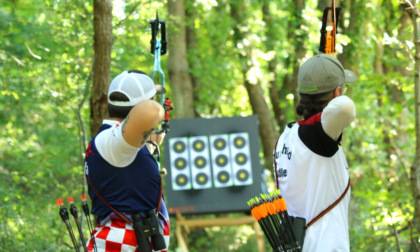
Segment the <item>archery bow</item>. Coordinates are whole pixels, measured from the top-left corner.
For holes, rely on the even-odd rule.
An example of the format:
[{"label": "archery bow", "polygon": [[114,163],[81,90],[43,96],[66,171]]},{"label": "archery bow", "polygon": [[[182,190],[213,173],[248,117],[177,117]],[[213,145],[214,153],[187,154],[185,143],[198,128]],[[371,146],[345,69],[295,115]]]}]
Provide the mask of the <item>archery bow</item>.
[{"label": "archery bow", "polygon": [[[158,14],[156,11],[156,19],[150,21],[152,33],[152,38],[150,42],[151,44],[151,53],[154,54],[154,63],[152,72],[149,77],[153,78],[156,73],[160,75],[161,84],[164,89],[165,85],[165,76],[163,71],[161,67],[161,55],[165,55],[167,51],[166,28],[164,20],[159,20]],[[165,94],[161,94],[160,100],[160,104],[164,107],[165,111],[165,117],[161,125],[161,128],[155,131],[156,133],[160,133],[164,132],[165,133],[169,131],[169,111],[173,109],[171,102],[169,98],[165,98]],[[160,27],[160,39],[157,39],[158,32]]]},{"label": "archery bow", "polygon": [[[322,26],[320,31],[321,33],[320,44],[319,51],[333,56],[336,57],[336,49],[335,51],[336,41],[337,27],[339,15],[341,10],[341,7],[336,7],[335,4],[335,0],[331,0],[331,7],[326,7],[324,10],[322,20]],[[332,30],[327,30],[327,26],[328,14],[331,10],[330,22],[332,27]]]},{"label": "archery bow", "polygon": [[[163,20],[159,20],[158,13],[156,11],[156,19],[150,21],[151,28],[152,32],[151,47],[151,52],[154,56],[154,60],[153,69],[150,76],[153,80],[154,74],[159,74],[162,88],[165,89],[165,76],[163,71],[161,67],[161,55],[166,54],[167,50],[166,30],[165,21]],[[163,107],[165,111],[165,115],[164,119],[161,124],[160,129],[155,130],[155,133],[167,133],[169,130],[169,112],[173,109],[171,100],[167,96],[165,99],[165,92],[160,97],[160,103]],[[166,171],[164,168],[160,169],[160,152],[159,147],[156,143],[152,141],[147,141],[155,146],[154,156],[158,164],[160,171],[162,175],[166,175]],[[159,32],[160,27],[160,39],[156,38]]]}]

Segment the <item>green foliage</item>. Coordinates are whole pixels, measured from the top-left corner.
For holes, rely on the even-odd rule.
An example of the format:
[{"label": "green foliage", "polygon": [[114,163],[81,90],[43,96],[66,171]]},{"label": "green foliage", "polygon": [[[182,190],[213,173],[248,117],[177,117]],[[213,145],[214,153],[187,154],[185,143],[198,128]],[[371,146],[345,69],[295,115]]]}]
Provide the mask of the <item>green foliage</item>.
[{"label": "green foliage", "polygon": [[[93,49],[93,1],[5,0],[0,8],[0,70],[1,74],[0,83],[0,248],[4,251],[71,251],[71,241],[60,218],[55,203],[56,199],[72,196],[77,200],[83,189],[82,162],[84,145],[76,115],[85,90],[89,88]],[[412,25],[402,26],[403,11],[398,9],[398,1],[357,1],[355,3],[356,15],[349,17],[350,8],[344,9],[342,18],[353,26],[345,25],[338,38],[339,55],[351,55],[346,58],[350,69],[358,74],[358,81],[350,87],[349,95],[356,102],[358,119],[344,132],[343,145],[351,169],[352,195],[350,209],[350,234],[352,251],[397,251],[397,242],[407,252],[411,238],[409,223],[413,216],[414,207],[408,176],[414,157],[415,136],[412,45],[405,41],[412,41]],[[317,1],[307,1],[303,14],[304,25],[291,30],[297,24],[293,11],[294,0],[268,1],[272,22],[271,26],[263,22],[262,5],[265,1],[244,1],[244,23],[239,27],[231,15],[232,1],[187,1],[185,8],[193,13],[185,24],[195,32],[196,47],[187,49],[191,75],[200,79],[195,110],[203,117],[249,115],[253,113],[243,83],[242,62],[237,55],[248,55],[251,69],[245,77],[252,81],[259,80],[268,98],[268,84],[274,75],[267,70],[270,59],[276,59],[277,85],[283,98],[279,105],[286,110],[284,117],[289,121],[294,120],[293,95],[283,87],[283,80],[293,73],[292,64],[298,43],[306,48],[306,59],[318,51],[320,11],[315,11]],[[158,9],[160,19],[165,19],[169,29],[173,20],[168,14],[164,2],[114,1],[114,39],[111,64],[111,75],[115,76],[123,70],[136,68],[151,73],[153,57],[150,53],[150,19],[154,19]],[[192,251],[257,251],[255,232],[248,226],[222,228],[215,227],[191,231],[188,241]],[[235,46],[233,38],[235,28],[248,31],[239,44],[252,45],[252,52],[246,51],[247,46]],[[171,219],[171,238],[170,251],[179,251],[175,234],[176,220]],[[86,102],[79,112],[87,125],[89,118],[89,106]],[[162,67],[168,77],[166,65],[168,55],[162,56]],[[170,97],[172,83],[167,79]],[[270,177],[270,189],[274,185]],[[204,218],[215,218],[213,214]]]}]

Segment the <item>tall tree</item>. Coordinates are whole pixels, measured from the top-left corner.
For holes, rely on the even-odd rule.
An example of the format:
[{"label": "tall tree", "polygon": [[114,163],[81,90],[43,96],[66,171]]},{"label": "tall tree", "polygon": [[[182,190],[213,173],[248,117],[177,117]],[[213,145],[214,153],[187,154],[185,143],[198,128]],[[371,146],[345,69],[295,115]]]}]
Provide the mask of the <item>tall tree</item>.
[{"label": "tall tree", "polygon": [[190,74],[189,73],[189,66],[187,58],[187,41],[185,23],[185,11],[184,0],[168,0],[168,11],[171,19],[171,23],[168,40],[168,52],[169,56],[168,61],[168,69],[173,97],[173,101],[175,108],[174,113],[176,118],[190,118],[194,117],[193,100],[193,86]]},{"label": "tall tree", "polygon": [[274,144],[278,136],[275,132],[273,123],[274,119],[264,97],[264,93],[259,80],[255,83],[251,83],[248,77],[248,73],[252,66],[249,62],[253,62],[251,58],[254,49],[251,42],[250,45],[246,45],[245,40],[247,40],[247,29],[241,29],[246,26],[248,16],[247,15],[247,4],[243,1],[233,1],[230,3],[231,9],[231,14],[235,22],[233,39],[237,48],[243,48],[238,53],[240,60],[243,82],[247,91],[254,114],[258,115],[259,123],[259,132],[263,145],[264,161],[265,167],[271,169],[272,165],[272,156]]},{"label": "tall tree", "polygon": [[415,114],[416,136],[416,151],[415,158],[410,170],[410,181],[414,202],[414,209],[413,224],[415,236],[411,239],[416,246],[418,251],[420,251],[419,247],[420,219],[420,34],[419,36],[420,30],[419,23],[420,13],[419,8],[416,0],[412,0],[410,6],[408,9],[410,13],[412,18],[413,30],[413,37],[415,44],[415,62],[414,73],[415,95]]},{"label": "tall tree", "polygon": [[[194,26],[194,21],[197,19],[196,14],[196,8],[194,8],[194,1],[190,0],[190,1],[187,0],[186,17],[186,45],[188,49],[189,59],[195,58],[199,57],[197,50],[197,37],[196,30]],[[190,77],[193,89],[193,103],[198,105],[199,101],[199,91],[202,85],[200,76],[196,73],[190,72]],[[194,107],[194,117],[199,117],[200,115],[195,106]],[[188,60],[188,64],[190,67],[193,63],[192,60]]]},{"label": "tall tree", "polygon": [[110,72],[111,52],[113,40],[112,25],[112,0],[94,0],[93,22],[94,24],[94,49],[93,78],[93,82],[90,101],[91,115],[91,123],[90,132],[92,136],[97,133],[102,121],[107,115],[107,92],[110,82]]},{"label": "tall tree", "polygon": [[[304,45],[304,41],[306,36],[305,32],[299,28],[304,26],[304,20],[302,17],[303,10],[305,5],[305,0],[295,0],[294,3],[294,26],[288,28],[294,30],[299,31],[295,36],[295,51],[296,53],[293,62],[293,74],[291,80],[291,90],[294,97],[294,107],[296,107],[298,103],[299,98],[298,93],[298,72],[303,59],[306,52]],[[300,119],[300,117],[296,115],[296,119]]]},{"label": "tall tree", "polygon": [[[281,107],[280,102],[281,98],[286,98],[280,96],[280,92],[278,87],[279,77],[276,67],[279,63],[279,57],[276,52],[268,62],[268,71],[272,76],[269,82],[269,90],[270,100],[273,107],[274,116],[278,126],[282,130],[286,124],[283,108]],[[273,15],[271,10],[270,1],[263,1],[262,9],[263,19],[265,23],[265,33],[267,38],[265,41],[267,51],[277,52],[274,44],[277,40],[275,34],[277,34],[277,28],[275,23],[273,20]]]}]

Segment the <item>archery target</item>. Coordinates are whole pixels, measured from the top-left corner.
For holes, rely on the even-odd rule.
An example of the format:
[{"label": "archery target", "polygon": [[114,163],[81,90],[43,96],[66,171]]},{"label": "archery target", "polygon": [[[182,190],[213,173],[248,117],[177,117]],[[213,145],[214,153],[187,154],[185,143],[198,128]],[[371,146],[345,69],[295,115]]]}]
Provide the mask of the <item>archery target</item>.
[{"label": "archery target", "polygon": [[213,181],[216,188],[224,187],[228,187],[233,185],[232,172],[230,153],[228,142],[229,142],[227,133],[220,135],[214,135],[210,136],[210,148],[213,176]]},{"label": "archery target", "polygon": [[193,189],[206,189],[212,186],[211,180],[212,181],[210,158],[208,143],[208,136],[197,136],[188,138],[188,145],[190,157],[192,185]]},{"label": "archery target", "polygon": [[180,137],[178,138],[173,138],[169,140],[170,165],[171,169],[171,173],[172,189],[175,190],[187,190],[191,189],[192,183],[191,185],[190,164],[190,160],[188,150],[188,141],[186,137]]},{"label": "archery target", "polygon": [[249,138],[248,133],[235,133],[229,135],[229,142],[232,160],[233,180],[233,184],[236,186],[245,185],[249,185],[253,183],[252,174],[252,169],[250,157],[250,153]]}]

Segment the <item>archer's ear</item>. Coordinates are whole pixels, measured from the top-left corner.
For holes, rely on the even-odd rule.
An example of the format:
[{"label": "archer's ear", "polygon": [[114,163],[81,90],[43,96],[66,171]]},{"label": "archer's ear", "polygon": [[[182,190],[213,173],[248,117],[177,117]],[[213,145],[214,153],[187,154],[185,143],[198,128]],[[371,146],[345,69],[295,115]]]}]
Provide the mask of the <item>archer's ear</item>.
[{"label": "archer's ear", "polygon": [[333,98],[337,97],[342,95],[343,91],[344,90],[340,90],[342,89],[340,85],[339,87],[337,87],[334,91],[334,97]]}]

